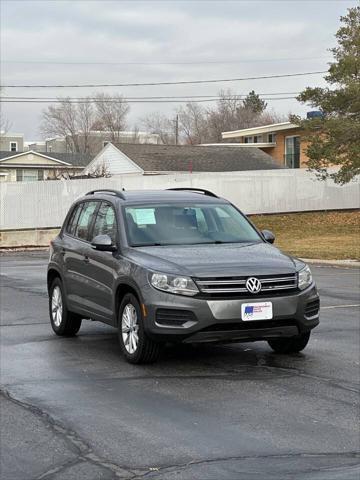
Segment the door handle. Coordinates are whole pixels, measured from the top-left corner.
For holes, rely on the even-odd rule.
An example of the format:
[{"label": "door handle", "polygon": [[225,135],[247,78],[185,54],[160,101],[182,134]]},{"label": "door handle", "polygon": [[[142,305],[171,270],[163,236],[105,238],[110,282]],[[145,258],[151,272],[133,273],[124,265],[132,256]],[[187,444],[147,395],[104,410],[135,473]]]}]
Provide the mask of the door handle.
[{"label": "door handle", "polygon": [[85,255],[83,260],[84,260],[85,263],[90,263],[90,261],[89,257]]}]

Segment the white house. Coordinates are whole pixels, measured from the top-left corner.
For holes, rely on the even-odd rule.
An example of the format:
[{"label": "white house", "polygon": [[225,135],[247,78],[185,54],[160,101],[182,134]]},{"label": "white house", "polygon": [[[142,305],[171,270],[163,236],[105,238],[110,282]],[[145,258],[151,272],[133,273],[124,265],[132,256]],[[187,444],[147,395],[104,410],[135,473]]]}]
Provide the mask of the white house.
[{"label": "white house", "polygon": [[144,170],[130,159],[126,154],[121,151],[111,143],[107,143],[105,146],[85,168],[81,173],[84,175],[89,175],[102,172],[111,176],[115,175],[132,174],[144,174]]}]

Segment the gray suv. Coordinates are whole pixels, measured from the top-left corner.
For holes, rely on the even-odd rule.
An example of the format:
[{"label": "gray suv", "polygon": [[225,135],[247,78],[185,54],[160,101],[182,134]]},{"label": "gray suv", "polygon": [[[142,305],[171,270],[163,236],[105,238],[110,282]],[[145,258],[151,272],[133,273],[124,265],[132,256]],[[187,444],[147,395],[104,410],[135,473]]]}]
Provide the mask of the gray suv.
[{"label": "gray suv", "polygon": [[203,342],[232,342],[265,340],[276,353],[300,352],[308,344],[311,329],[318,325],[320,303],[318,293],[309,268],[306,264],[283,253],[273,246],[274,236],[270,231],[260,231],[231,203],[206,190],[181,188],[162,191],[132,191],[98,190],[91,191],[72,205],[59,234],[51,243],[47,279],[51,325],[56,335],[71,336],[77,333],[84,318],[100,321],[117,328],[121,350],[130,363],[148,363],[156,360],[164,342],[198,343]]}]

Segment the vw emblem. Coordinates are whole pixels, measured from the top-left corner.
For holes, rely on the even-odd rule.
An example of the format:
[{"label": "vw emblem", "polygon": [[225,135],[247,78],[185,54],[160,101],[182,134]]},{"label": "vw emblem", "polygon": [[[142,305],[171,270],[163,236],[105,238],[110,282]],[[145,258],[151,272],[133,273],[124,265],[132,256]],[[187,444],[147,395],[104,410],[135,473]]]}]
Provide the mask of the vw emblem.
[{"label": "vw emblem", "polygon": [[254,277],[249,277],[251,278],[248,278],[245,285],[247,289],[249,292],[254,294],[260,292],[262,285],[259,279],[258,279]]}]

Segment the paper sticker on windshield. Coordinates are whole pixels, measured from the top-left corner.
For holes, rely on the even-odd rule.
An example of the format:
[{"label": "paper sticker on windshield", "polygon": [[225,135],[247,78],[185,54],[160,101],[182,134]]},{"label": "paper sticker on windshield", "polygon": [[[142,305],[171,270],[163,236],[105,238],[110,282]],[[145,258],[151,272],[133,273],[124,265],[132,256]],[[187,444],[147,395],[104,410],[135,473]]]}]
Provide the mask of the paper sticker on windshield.
[{"label": "paper sticker on windshield", "polygon": [[143,225],[156,224],[156,221],[154,213],[154,209],[148,209],[135,209],[136,223],[139,225]]}]

